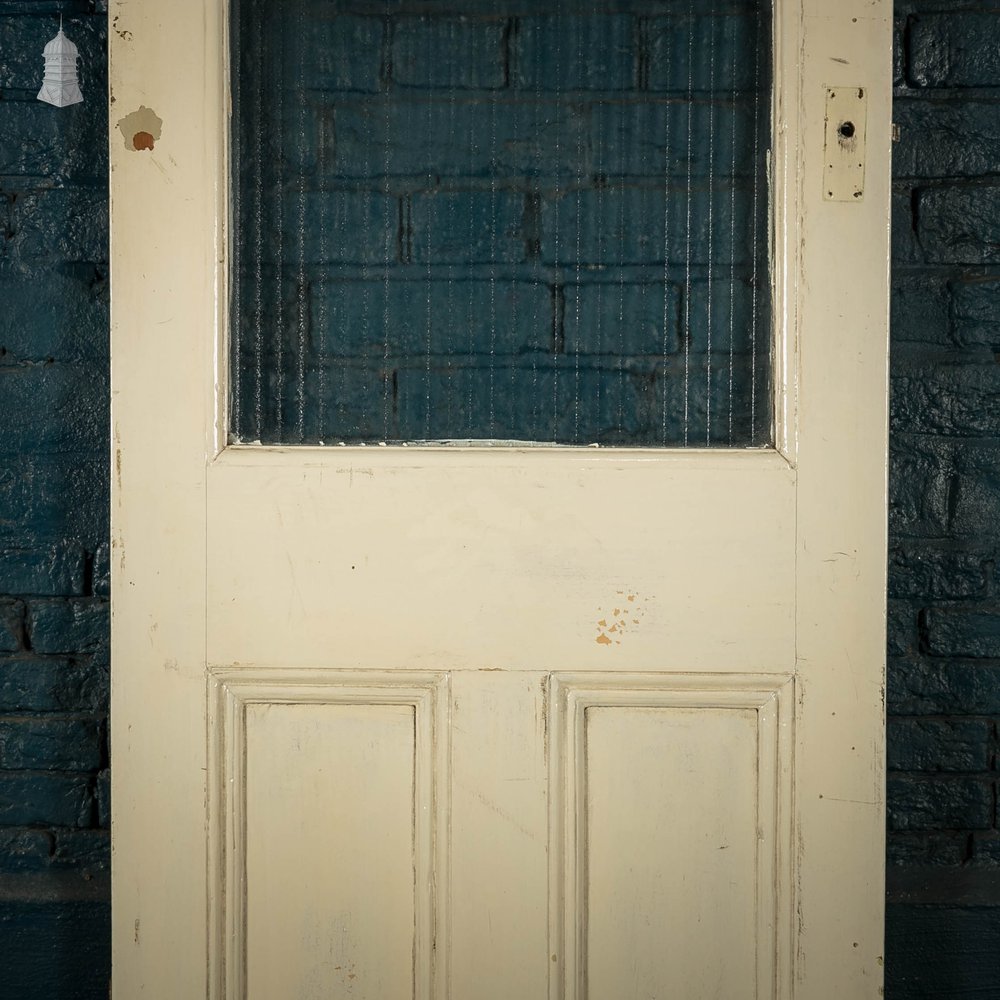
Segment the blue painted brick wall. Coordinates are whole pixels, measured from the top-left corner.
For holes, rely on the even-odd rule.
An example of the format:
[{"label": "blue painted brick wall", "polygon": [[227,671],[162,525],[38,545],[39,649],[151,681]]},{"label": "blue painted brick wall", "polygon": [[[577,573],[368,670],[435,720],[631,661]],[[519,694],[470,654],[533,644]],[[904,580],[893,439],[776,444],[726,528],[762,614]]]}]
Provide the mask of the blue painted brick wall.
[{"label": "blue painted brick wall", "polygon": [[233,43],[240,69],[235,101],[238,251],[233,393],[234,437],[292,444],[464,437],[611,444],[765,444],[769,437],[766,359],[752,354],[766,339],[765,145],[769,67],[766,0],[719,0],[713,5],[567,2],[445,3],[404,0],[382,7],[358,0],[325,5],[239,0]]},{"label": "blue painted brick wall", "polygon": [[895,119],[902,131],[894,152],[888,711],[888,892],[886,994],[890,999],[1000,997],[996,948],[1000,914],[1000,835],[997,824],[997,723],[1000,718],[1000,592],[997,572],[1000,532],[1000,108],[1000,5],[962,0],[896,0]]},{"label": "blue painted brick wall", "polygon": [[[88,0],[0,0],[0,970],[0,994],[20,999],[106,997],[109,968],[107,747],[108,655],[108,331],[106,5]],[[44,45],[55,33],[62,13],[67,36],[78,45],[84,104],[60,110],[37,101]]]}]

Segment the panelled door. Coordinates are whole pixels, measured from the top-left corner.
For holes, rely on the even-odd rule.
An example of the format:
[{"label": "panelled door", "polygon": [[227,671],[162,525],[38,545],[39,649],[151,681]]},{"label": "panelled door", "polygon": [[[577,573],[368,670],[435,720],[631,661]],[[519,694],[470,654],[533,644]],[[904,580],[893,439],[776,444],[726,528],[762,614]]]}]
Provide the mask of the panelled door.
[{"label": "panelled door", "polygon": [[[370,32],[384,53],[368,85],[361,69],[329,135],[313,131],[304,96],[242,88],[223,0],[116,0],[112,4],[114,994],[120,1000],[823,1000],[880,996],[883,896],[883,649],[891,8],[888,0],[774,0],[761,76],[774,80],[767,131],[760,134],[762,280],[772,327],[762,401],[766,441],[716,448],[702,433],[688,441],[507,440],[490,409],[484,432],[412,435],[412,442],[309,436],[303,401],[296,439],[251,426],[263,410],[240,409],[239,302],[253,302],[258,281],[307,341],[305,287],[341,319],[326,326],[348,340],[370,311],[387,323],[408,310],[388,281],[390,251],[422,268],[419,190],[393,196],[416,238],[281,290],[282,260],[267,249],[236,264],[247,222],[288,190],[295,210],[283,234],[313,214],[305,182],[258,173],[243,188],[232,107],[270,153],[264,113],[291,117],[301,143],[289,158],[340,156],[390,71],[403,77],[408,34],[435,13],[453,16],[440,36],[425,36],[428,81],[470,23],[459,3],[300,4],[324,23],[352,8],[348,39],[321,70],[332,77],[356,68]],[[710,37],[739,4],[591,4],[595,16],[635,16],[647,59],[643,87],[655,90],[657,46],[649,22],[708,11]],[[462,400],[528,372],[559,408],[548,377],[566,371],[575,414],[595,380],[569,348],[531,366],[461,382]],[[716,64],[695,36],[661,42],[687,67],[673,121],[689,135],[704,103],[694,79]],[[447,328],[453,258],[429,258],[411,307]],[[471,311],[540,284],[531,260],[483,270]],[[571,333],[592,307],[580,292],[580,224],[556,312]],[[463,77],[441,113],[453,113],[470,93],[513,86],[512,70]],[[514,4],[497,32],[505,51],[523,44],[532,7]],[[619,219],[622,302],[631,237],[659,224],[647,215]],[[624,125],[598,156],[607,156],[610,206],[616,196],[612,165],[638,140]],[[656,300],[684,326],[696,281],[681,269],[680,297]],[[481,204],[503,207],[493,156],[479,174]],[[580,219],[580,187],[572,176],[554,180],[557,201]],[[712,121],[722,162],[739,124],[721,113]],[[342,239],[362,224],[345,214],[318,232]],[[544,206],[539,241],[521,240],[547,274]],[[531,64],[573,63],[575,41]],[[416,149],[431,133],[424,120],[405,120]],[[386,370],[376,379],[376,409],[390,398]],[[499,343],[512,319],[491,313]],[[575,108],[589,83],[567,83]]]}]

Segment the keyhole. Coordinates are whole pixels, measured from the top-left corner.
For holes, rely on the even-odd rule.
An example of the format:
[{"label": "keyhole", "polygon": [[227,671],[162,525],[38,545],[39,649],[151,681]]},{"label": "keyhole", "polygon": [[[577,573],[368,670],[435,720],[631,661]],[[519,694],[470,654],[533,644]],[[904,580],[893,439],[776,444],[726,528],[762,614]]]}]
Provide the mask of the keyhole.
[{"label": "keyhole", "polygon": [[840,126],[838,131],[840,136],[846,139],[852,138],[855,134],[856,129],[854,123],[850,121],[845,121]]}]

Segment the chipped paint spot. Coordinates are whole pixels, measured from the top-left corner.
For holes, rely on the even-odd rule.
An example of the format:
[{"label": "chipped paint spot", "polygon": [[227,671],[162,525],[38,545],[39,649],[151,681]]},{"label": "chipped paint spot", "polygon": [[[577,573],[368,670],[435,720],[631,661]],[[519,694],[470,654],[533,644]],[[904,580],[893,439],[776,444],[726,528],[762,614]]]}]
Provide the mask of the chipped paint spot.
[{"label": "chipped paint spot", "polygon": [[610,612],[605,608],[598,609],[599,618],[596,625],[598,634],[595,640],[598,644],[606,646],[621,645],[622,639],[626,632],[635,630],[646,613],[639,600],[639,594],[630,590],[618,590],[615,601],[617,606],[613,604]]},{"label": "chipped paint spot", "polygon": [[140,108],[121,119],[117,122],[117,126],[122,133],[126,148],[131,151],[152,151],[155,144],[161,138],[163,121],[153,110],[141,105]]}]

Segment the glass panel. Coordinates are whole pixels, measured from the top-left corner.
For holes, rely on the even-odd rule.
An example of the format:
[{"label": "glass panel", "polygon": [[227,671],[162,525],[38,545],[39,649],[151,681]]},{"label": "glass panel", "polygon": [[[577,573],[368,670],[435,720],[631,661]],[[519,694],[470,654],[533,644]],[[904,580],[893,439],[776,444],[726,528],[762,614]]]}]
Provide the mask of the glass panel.
[{"label": "glass panel", "polygon": [[324,0],[239,0],[234,5],[234,241],[231,426],[234,440],[270,443],[363,443],[466,439],[630,446],[749,446],[769,444],[772,424],[766,163],[770,134],[771,22],[766,0],[471,2]]}]

